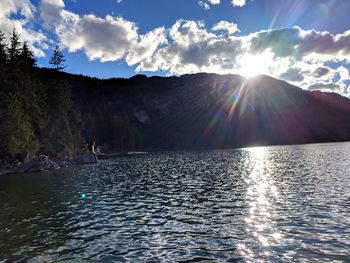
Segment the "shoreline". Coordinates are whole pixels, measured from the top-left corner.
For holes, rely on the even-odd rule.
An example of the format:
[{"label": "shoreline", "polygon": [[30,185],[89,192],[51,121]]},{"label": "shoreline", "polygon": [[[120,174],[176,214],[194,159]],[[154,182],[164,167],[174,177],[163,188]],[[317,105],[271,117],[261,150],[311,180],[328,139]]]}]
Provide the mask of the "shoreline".
[{"label": "shoreline", "polygon": [[[350,141],[339,141],[335,142],[320,142],[300,144],[287,144],[265,145],[253,145],[245,147],[230,148],[214,149],[209,149],[175,150],[155,150],[146,152],[144,151],[131,152],[119,153],[109,153],[111,154],[103,153],[98,154],[96,153],[86,153],[79,155],[75,158],[71,159],[51,160],[47,155],[41,155],[29,161],[21,163],[15,164],[6,164],[0,167],[0,176],[5,175],[18,174],[22,174],[40,172],[50,171],[57,170],[61,168],[66,168],[77,165],[94,164],[105,161],[116,159],[122,157],[127,157],[138,156],[147,154],[151,153],[172,152],[181,152],[185,151],[194,152],[208,151],[227,150],[236,150],[253,148],[266,147],[283,147],[287,146],[302,147],[306,145],[323,145],[341,143],[350,143]],[[40,156],[44,156],[45,160],[45,165],[39,163],[39,166],[31,167],[26,167],[31,163],[37,161]],[[79,157],[83,157],[84,158],[79,160]],[[51,165],[46,165],[49,163]]]},{"label": "shoreline", "polygon": [[106,161],[115,159],[121,157],[128,157],[140,155],[147,154],[147,152],[130,152],[113,154],[109,154],[101,153],[102,154],[88,152],[76,156],[75,158],[69,159],[55,160],[51,159],[46,155],[40,155],[37,157],[22,163],[12,164],[6,164],[5,167],[0,167],[0,176],[5,175],[17,174],[36,173],[58,170],[58,169],[72,167],[70,166],[93,164],[97,164],[102,161]]}]

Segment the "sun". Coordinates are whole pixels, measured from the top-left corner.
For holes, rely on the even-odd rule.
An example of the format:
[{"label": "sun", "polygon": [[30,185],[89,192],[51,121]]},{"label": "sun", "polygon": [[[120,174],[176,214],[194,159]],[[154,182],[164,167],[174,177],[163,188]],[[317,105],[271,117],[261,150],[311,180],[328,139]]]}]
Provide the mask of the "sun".
[{"label": "sun", "polygon": [[246,54],[240,60],[239,65],[240,63],[239,73],[244,76],[249,77],[253,77],[260,74],[266,74],[268,70],[265,59],[260,55],[256,55]]}]

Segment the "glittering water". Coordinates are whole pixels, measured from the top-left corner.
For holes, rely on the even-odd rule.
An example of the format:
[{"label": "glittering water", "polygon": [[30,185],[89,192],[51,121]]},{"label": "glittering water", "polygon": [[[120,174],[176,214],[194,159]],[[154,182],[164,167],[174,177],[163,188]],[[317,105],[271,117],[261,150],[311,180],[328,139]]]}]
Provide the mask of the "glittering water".
[{"label": "glittering water", "polygon": [[299,146],[267,147],[236,150],[197,152],[160,153],[119,159],[97,165],[72,168],[50,173],[4,176],[0,177],[0,259],[21,260],[32,259],[32,262],[83,260],[88,261],[119,262],[129,261],[133,262],[200,261],[208,260],[223,261],[285,262],[306,261],[350,261],[350,143]]}]

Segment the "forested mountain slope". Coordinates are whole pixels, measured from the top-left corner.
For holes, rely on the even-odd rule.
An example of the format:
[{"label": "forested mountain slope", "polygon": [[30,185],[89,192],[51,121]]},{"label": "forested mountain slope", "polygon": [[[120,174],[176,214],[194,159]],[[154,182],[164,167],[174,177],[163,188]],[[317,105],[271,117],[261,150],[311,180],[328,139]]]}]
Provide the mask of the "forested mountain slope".
[{"label": "forested mountain slope", "polygon": [[131,150],[135,149],[150,150],[193,149],[238,147],[252,145],[279,144],[293,144],[350,140],[350,100],[339,95],[314,91],[306,91],[280,80],[265,76],[246,79],[238,75],[195,74],[178,77],[149,77],[138,75],[130,79],[117,79],[101,80],[46,70],[41,70],[43,82],[49,81],[48,75],[54,79],[65,80],[71,87],[73,107],[79,111],[84,124],[82,133],[87,141],[95,141],[106,150]]}]

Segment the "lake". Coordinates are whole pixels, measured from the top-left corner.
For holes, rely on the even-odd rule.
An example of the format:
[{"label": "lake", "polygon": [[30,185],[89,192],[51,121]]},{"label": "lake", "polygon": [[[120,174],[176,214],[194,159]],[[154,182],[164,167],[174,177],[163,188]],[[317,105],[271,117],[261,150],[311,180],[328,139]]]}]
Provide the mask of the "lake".
[{"label": "lake", "polygon": [[292,146],[280,146],[196,152],[176,152],[154,153],[140,156],[124,157],[95,165],[68,168],[39,174],[0,176],[0,260],[39,262],[55,261],[104,262],[190,262],[210,260],[226,262],[254,261],[263,262],[326,261],[350,261],[350,143],[336,143]]}]

